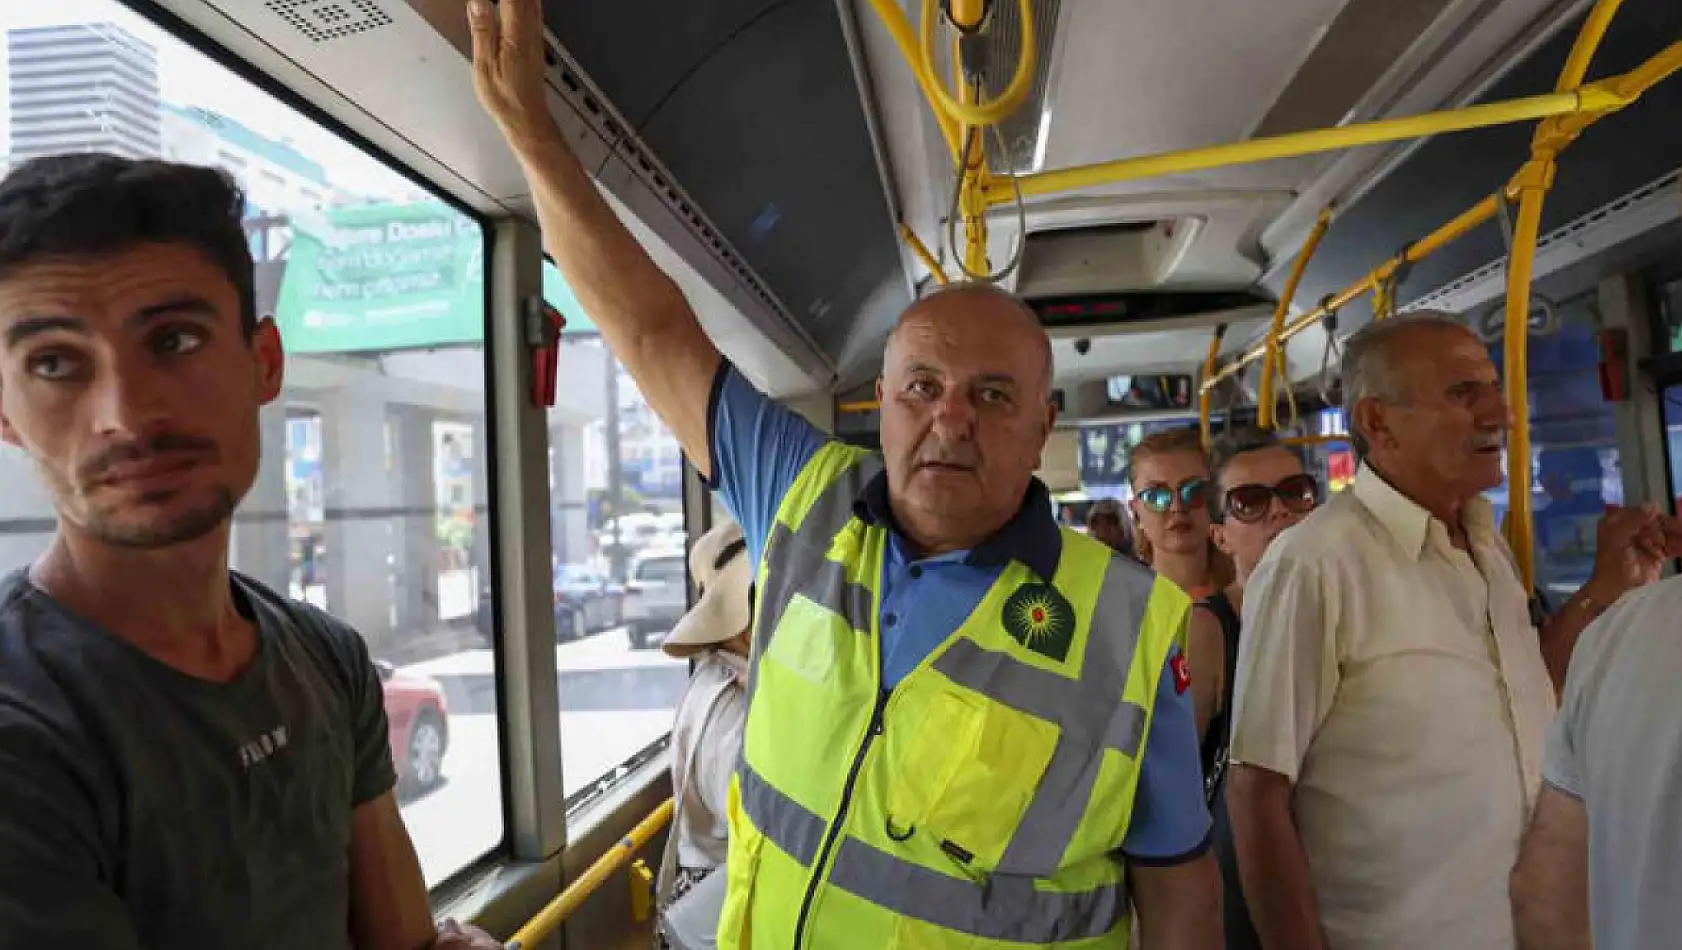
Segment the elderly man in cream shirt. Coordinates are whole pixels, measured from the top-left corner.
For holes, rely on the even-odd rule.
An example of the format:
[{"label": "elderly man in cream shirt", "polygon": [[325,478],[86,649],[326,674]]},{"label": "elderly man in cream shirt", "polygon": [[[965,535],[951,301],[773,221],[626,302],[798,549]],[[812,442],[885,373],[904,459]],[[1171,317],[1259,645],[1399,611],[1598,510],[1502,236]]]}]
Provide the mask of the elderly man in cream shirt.
[{"label": "elderly man in cream shirt", "polygon": [[1244,889],[1262,944],[1270,950],[1512,950],[1515,941],[1506,886],[1539,785],[1541,745],[1577,634],[1624,591],[1654,576],[1676,537],[1667,519],[1644,507],[1610,511],[1599,523],[1594,577],[1537,631],[1531,624],[1527,593],[1482,493],[1500,484],[1510,411],[1483,343],[1451,316],[1423,313],[1373,324],[1349,340],[1343,364],[1345,403],[1363,464],[1353,487],[1275,541],[1249,583],[1238,662],[1228,798]]}]

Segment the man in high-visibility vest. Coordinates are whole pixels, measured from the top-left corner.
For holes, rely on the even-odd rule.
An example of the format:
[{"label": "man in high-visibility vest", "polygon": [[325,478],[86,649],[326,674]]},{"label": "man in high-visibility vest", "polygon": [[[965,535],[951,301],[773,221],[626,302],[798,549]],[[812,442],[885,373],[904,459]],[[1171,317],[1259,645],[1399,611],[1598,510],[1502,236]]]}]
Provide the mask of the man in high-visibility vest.
[{"label": "man in high-visibility vest", "polygon": [[990,286],[966,286],[933,295],[907,310],[888,345],[880,383],[882,456],[829,440],[802,418],[756,391],[716,350],[678,288],[637,245],[574,157],[546,109],[539,0],[469,3],[479,93],[525,169],[548,250],[586,311],[649,401],[742,525],[758,575],[749,710],[741,765],[731,791],[730,849],[718,944],[727,948],[916,948],[1127,947],[1133,908],[1146,947],[1212,950],[1219,945],[1219,874],[1206,852],[1208,825],[1181,641],[1190,601],[1183,592],[1093,540],[1057,526],[1046,488],[1032,477],[1053,424],[1051,347],[1035,314],[1017,298]]}]

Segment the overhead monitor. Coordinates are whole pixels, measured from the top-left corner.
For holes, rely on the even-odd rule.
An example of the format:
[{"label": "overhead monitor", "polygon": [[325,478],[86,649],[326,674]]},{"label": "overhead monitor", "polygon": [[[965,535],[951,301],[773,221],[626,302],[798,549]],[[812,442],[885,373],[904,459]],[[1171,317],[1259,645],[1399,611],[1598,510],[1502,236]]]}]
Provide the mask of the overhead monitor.
[{"label": "overhead monitor", "polygon": [[1121,375],[1109,377],[1106,384],[1107,401],[1112,408],[1157,411],[1187,409],[1192,408],[1194,388],[1192,377],[1187,374],[1147,374],[1143,375]]},{"label": "overhead monitor", "polygon": [[1272,306],[1268,299],[1248,291],[1140,291],[1037,299],[1028,301],[1046,328],[1065,328],[1168,319],[1261,306]]}]

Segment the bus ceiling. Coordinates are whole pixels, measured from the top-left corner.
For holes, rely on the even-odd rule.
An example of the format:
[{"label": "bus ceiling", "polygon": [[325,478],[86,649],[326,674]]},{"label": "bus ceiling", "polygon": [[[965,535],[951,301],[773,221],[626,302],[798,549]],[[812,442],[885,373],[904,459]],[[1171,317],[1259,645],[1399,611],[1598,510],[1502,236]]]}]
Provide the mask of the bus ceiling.
[{"label": "bus ceiling", "polygon": [[[932,270],[903,232],[917,236],[935,268],[999,271],[1005,284],[1032,296],[1282,291],[1284,271],[1323,207],[1337,206],[1338,222],[1304,279],[1298,305],[1336,289],[1433,226],[1472,190],[1493,188],[1522,156],[1534,118],[1609,104],[1549,95],[1589,2],[1434,0],[1287,0],[1266,4],[1140,0],[1124,5],[1033,0],[991,0],[982,39],[964,55],[977,110],[1012,93],[1016,109],[972,146],[985,152],[990,180],[976,206],[951,210],[959,177],[950,119],[935,119],[916,76],[953,77],[953,50],[940,23],[925,56],[917,30],[922,0],[837,0],[836,4],[712,3],[674,7],[658,0],[544,3],[552,37],[552,106],[611,196],[690,296],[722,346],[754,380],[778,395],[847,388],[871,379],[885,334]],[[159,0],[155,2],[475,208],[530,214],[519,172],[473,100],[460,0],[358,0],[352,22],[327,16],[328,3],[254,0]],[[1546,226],[1647,182],[1672,147],[1628,148],[1629,123],[1615,117],[1585,140],[1607,172],[1562,178],[1543,216]],[[1655,51],[1654,37],[1678,36],[1682,7],[1649,2],[1628,4],[1605,37],[1591,78],[1630,70]],[[1415,269],[1402,293],[1422,295],[1501,254],[1492,226]],[[1174,348],[1181,368],[1201,363],[1208,329],[1187,327]],[[1148,157],[1222,142],[1241,143],[1201,164]],[[1674,108],[1678,89],[1661,85],[1634,108]],[[1420,134],[1493,121],[1513,123],[1419,141]],[[1255,344],[1255,328],[1233,323],[1229,345]],[[1682,136],[1673,123],[1644,122],[1643,136]],[[1031,35],[1032,81],[1020,81],[1024,34]],[[1416,122],[1407,117],[1467,107],[1459,119]],[[966,219],[986,225],[979,247],[964,237]],[[1293,352],[1292,375],[1312,373],[1318,364]],[[1306,149],[1301,133],[1333,126]],[[1343,328],[1365,319],[1354,302]],[[1155,369],[1123,361],[1108,370]]]}]

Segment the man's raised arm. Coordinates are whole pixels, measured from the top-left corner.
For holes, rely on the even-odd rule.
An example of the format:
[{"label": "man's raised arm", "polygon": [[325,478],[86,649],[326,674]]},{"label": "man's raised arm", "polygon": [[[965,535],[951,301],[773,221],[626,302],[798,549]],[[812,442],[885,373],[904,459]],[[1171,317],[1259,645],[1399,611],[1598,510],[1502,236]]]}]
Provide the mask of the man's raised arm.
[{"label": "man's raised arm", "polygon": [[498,124],[522,166],[536,206],[544,246],[611,349],[703,476],[712,476],[707,416],[709,395],[722,358],[676,284],[653,261],[625,227],[571,151],[547,107],[544,78],[545,59],[540,0],[468,0],[476,86],[481,101]]}]

